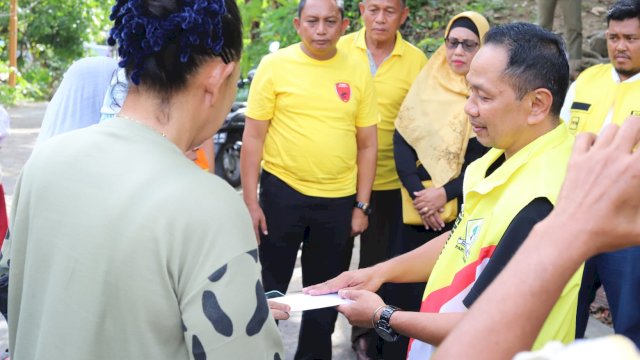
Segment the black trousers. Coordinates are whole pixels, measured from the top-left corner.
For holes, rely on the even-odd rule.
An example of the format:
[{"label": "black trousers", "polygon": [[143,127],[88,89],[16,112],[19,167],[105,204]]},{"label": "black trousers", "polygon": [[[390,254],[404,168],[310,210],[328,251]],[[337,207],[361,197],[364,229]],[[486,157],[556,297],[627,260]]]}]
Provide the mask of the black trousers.
[{"label": "black trousers", "polygon": [[[303,286],[308,286],[326,281],[338,275],[349,268],[353,243],[350,237],[352,212],[354,207],[355,195],[337,198],[326,198],[307,196],[296,191],[274,175],[263,170],[261,178],[260,203],[266,218],[268,235],[262,235],[259,253],[262,269],[263,284],[265,291],[277,290],[285,293],[292,276],[298,251],[302,244],[302,254],[301,261]],[[338,313],[334,307],[303,312],[297,350],[294,359],[331,359],[332,344],[331,339]]]},{"label": "black trousers", "polygon": [[[453,221],[445,225],[444,229],[440,231],[428,230],[421,225],[417,226],[403,224],[400,228],[400,234],[397,241],[393,243],[390,252],[391,258],[412,251],[445,232],[451,230],[454,222]],[[384,299],[386,303],[397,306],[408,311],[419,311],[426,284],[426,282],[421,282],[417,283],[389,283],[384,285]],[[407,354],[409,338],[402,336],[394,343],[384,342],[382,354],[384,359],[405,359]]]},{"label": "black trousers", "polygon": [[578,300],[576,330],[576,338],[583,338],[588,322],[590,305],[594,298],[595,292],[601,283],[604,288],[611,311],[615,333],[624,335],[633,341],[640,350],[640,246],[636,246],[611,252],[603,253],[591,258],[586,261]]},{"label": "black trousers", "polygon": [[[393,190],[376,190],[372,191],[370,201],[373,211],[369,218],[369,224],[367,230],[360,235],[360,255],[359,268],[369,267],[384,261],[390,258],[390,251],[397,239],[402,221],[402,211],[401,194],[398,188]],[[363,336],[365,336],[366,342],[366,352],[370,358],[376,358],[380,352],[383,340],[380,339],[373,329],[354,326],[352,329],[352,342],[356,341]],[[384,285],[378,293],[380,296],[384,297]]]}]

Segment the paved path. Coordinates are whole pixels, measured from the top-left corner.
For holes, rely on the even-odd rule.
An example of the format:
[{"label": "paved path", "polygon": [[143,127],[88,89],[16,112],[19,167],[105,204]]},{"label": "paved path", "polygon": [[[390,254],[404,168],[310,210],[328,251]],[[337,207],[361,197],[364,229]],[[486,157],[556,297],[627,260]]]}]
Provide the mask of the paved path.
[{"label": "paved path", "polygon": [[[3,176],[2,180],[5,188],[7,204],[10,205],[17,178],[23,165],[30,155],[36,140],[46,105],[46,103],[31,103],[7,109],[11,117],[12,128],[8,137],[0,149],[0,160]],[[350,326],[344,317],[340,315],[333,336],[333,351],[334,359],[341,360],[349,360],[356,358],[350,347]],[[297,343],[297,337],[300,319],[300,313],[292,315],[290,320],[280,322],[280,328],[285,346],[285,359],[292,359]],[[612,329],[591,317],[587,330],[587,337],[594,337],[606,335],[612,333]],[[301,268],[298,260],[289,292],[301,291]],[[7,339],[6,322],[0,321],[0,351],[6,347]],[[359,243],[357,240],[353,255],[351,267],[356,267],[358,260]]]}]

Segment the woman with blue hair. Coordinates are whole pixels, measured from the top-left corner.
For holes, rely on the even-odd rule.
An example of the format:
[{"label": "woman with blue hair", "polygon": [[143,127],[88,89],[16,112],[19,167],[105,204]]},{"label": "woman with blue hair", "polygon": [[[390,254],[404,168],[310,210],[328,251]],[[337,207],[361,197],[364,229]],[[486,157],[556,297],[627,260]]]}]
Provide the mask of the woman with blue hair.
[{"label": "woman with blue hair", "polygon": [[256,245],[248,212],[234,190],[223,181],[195,167],[183,154],[211,137],[224,120],[234,98],[242,46],[241,18],[234,0],[118,0],[110,16],[114,23],[109,42],[116,45],[129,82],[129,92],[118,115],[108,122],[55,137],[37,148],[25,166],[14,197],[11,236],[5,243],[2,260],[9,269],[9,323],[11,359],[200,359],[280,359],[282,344],[262,288]]}]

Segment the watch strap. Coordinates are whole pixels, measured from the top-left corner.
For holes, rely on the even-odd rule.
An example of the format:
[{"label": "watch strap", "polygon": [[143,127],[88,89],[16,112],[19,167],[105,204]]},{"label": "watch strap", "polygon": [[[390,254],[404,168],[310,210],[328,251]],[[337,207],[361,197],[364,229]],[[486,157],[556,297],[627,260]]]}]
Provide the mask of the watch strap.
[{"label": "watch strap", "polygon": [[369,203],[359,201],[355,201],[354,206],[355,207],[362,210],[364,213],[367,216],[371,214],[373,210],[370,205]]}]

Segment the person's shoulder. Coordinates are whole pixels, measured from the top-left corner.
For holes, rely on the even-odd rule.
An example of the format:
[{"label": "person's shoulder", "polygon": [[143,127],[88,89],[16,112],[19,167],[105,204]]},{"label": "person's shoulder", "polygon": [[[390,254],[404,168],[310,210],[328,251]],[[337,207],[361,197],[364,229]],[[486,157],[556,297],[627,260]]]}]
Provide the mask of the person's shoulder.
[{"label": "person's shoulder", "polygon": [[[201,169],[190,162],[186,162],[181,171],[183,174],[185,183],[190,183],[189,188],[194,190],[189,192],[188,196],[194,197],[190,200],[197,202],[202,201],[202,205],[212,210],[223,211],[226,206],[230,206],[234,207],[242,204],[237,191],[221,178]],[[181,192],[178,192],[178,196],[181,196]],[[222,204],[223,206],[217,206]]]},{"label": "person's shoulder", "polygon": [[360,77],[367,73],[371,78],[371,74],[369,66],[368,58],[366,58],[366,64],[364,64],[362,59],[358,56],[354,56],[349,49],[338,49],[338,50],[335,56],[331,61],[332,66],[335,68],[339,68],[347,72],[352,76]]},{"label": "person's shoulder", "polygon": [[605,76],[611,77],[611,72],[613,67],[609,62],[604,64],[597,64],[590,67],[581,72],[576,81],[584,81],[587,79],[591,79],[596,77]]},{"label": "person's shoulder", "polygon": [[428,59],[424,52],[416,46],[411,43],[405,39],[401,39],[404,45],[404,51],[410,56],[422,59],[425,63]]},{"label": "person's shoulder", "polygon": [[275,69],[284,68],[283,64],[287,63],[296,62],[299,60],[301,51],[299,47],[299,43],[296,43],[268,54],[263,57],[260,62],[259,68],[270,68]]},{"label": "person's shoulder", "polygon": [[336,47],[344,49],[348,49],[355,46],[356,45],[356,41],[361,31],[362,30],[358,30],[348,34],[341,36]]},{"label": "person's shoulder", "polygon": [[78,76],[86,76],[87,74],[91,74],[98,71],[102,68],[107,68],[108,70],[115,71],[118,67],[118,61],[114,58],[103,56],[96,56],[92,57],[86,57],[75,61],[67,70],[65,76],[69,76],[71,74]]},{"label": "person's shoulder", "polygon": [[272,61],[277,60],[281,60],[294,58],[298,58],[301,52],[300,47],[300,43],[295,43],[293,44],[278,50],[265,56],[264,58],[272,60]]}]

